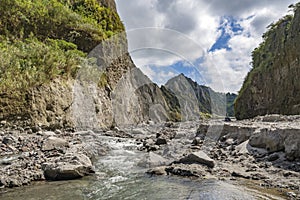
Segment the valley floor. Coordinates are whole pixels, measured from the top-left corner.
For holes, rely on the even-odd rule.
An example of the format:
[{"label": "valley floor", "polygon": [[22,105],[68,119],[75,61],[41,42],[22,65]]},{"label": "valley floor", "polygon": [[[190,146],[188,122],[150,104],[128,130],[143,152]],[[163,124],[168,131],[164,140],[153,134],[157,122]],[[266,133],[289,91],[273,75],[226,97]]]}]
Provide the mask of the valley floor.
[{"label": "valley floor", "polygon": [[194,179],[213,179],[237,182],[238,185],[245,179],[245,185],[259,187],[263,190],[273,187],[289,199],[300,199],[300,116],[284,116],[270,115],[249,120],[230,122],[224,122],[219,120],[173,123],[169,122],[161,124],[147,123],[132,127],[115,128],[109,131],[64,131],[60,130],[50,131],[43,130],[39,127],[25,128],[8,126],[3,123],[0,132],[0,187],[16,187],[28,184],[32,181],[55,180],[64,180],[78,178],[95,173],[92,161],[99,159],[109,151],[109,144],[104,145],[98,135],[125,138],[134,138],[139,151],[148,152],[145,157],[138,165],[148,169],[147,173],[153,176],[159,175],[164,176],[182,176]]}]

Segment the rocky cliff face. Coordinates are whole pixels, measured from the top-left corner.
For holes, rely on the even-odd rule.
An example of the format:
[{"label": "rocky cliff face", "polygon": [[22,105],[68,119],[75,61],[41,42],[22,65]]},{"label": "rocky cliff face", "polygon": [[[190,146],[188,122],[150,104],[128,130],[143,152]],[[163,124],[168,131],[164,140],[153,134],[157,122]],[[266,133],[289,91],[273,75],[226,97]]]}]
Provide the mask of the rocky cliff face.
[{"label": "rocky cliff face", "polygon": [[178,75],[178,76],[171,79],[166,83],[165,87],[172,91],[178,99],[179,101],[182,118],[184,120],[194,120],[199,119],[200,113],[206,113],[224,116],[227,114],[225,113],[231,114],[233,113],[232,108],[233,102],[235,98],[235,94],[224,94],[213,91],[211,88],[204,86],[198,84],[191,79],[187,77],[182,74]]},{"label": "rocky cliff face", "polygon": [[[9,77],[9,70],[3,70],[10,67],[12,72],[18,71],[17,65],[0,66],[0,119],[16,123],[22,122],[26,125],[34,125],[39,124],[53,129],[65,127],[74,127],[82,129],[91,128],[107,128],[118,125],[134,124],[149,120],[156,121],[165,121],[179,118],[175,96],[168,90],[161,90],[157,85],[152,83],[140,70],[136,68],[128,53],[127,46],[127,41],[123,26],[117,14],[114,0],[68,1],[50,1],[49,5],[42,1],[37,4],[27,4],[18,0],[13,0],[0,6],[0,9],[9,13],[18,9],[22,15],[28,17],[28,21],[24,22],[16,16],[16,27],[9,27],[12,19],[2,16],[4,26],[0,25],[0,42],[4,44],[0,50],[10,56],[12,52],[8,48],[19,48],[17,44],[11,47],[3,41],[10,40],[12,44],[17,43],[14,38],[26,45],[29,37],[31,42],[29,45],[43,45],[52,50],[49,60],[32,59],[30,51],[21,52],[10,60],[22,66],[25,61],[26,68],[21,68],[17,78],[22,81],[19,88],[14,83],[14,77]],[[44,20],[61,21],[61,27],[57,28],[49,23],[47,27],[42,23],[46,15],[50,18]],[[45,14],[36,19],[31,17],[39,14],[38,10],[44,7]],[[59,62],[66,62],[65,70],[61,71],[61,64],[56,68],[52,66]],[[39,82],[33,77],[46,77]],[[37,66],[37,71],[28,70]],[[66,56],[60,59],[60,53]],[[29,55],[23,59],[22,54]],[[32,31],[35,36],[31,35],[28,31]],[[51,17],[52,12],[58,14]],[[70,58],[77,56],[75,61]],[[20,29],[21,35],[15,29]],[[25,11],[25,7],[32,7]],[[49,45],[48,38],[52,38]],[[24,25],[27,29],[21,29]],[[36,48],[37,53],[40,48]],[[28,80],[32,83],[28,85]],[[47,32],[42,31],[46,28]]]},{"label": "rocky cliff face", "polygon": [[264,42],[252,52],[253,68],[247,76],[235,104],[236,117],[239,119],[251,118],[258,115],[273,114],[285,114],[287,115],[300,114],[300,85],[299,81],[300,71],[300,34],[299,30],[300,18],[300,12],[299,3],[295,7],[295,11],[294,15],[290,15],[283,18],[276,23],[271,25],[269,31],[264,34]]}]

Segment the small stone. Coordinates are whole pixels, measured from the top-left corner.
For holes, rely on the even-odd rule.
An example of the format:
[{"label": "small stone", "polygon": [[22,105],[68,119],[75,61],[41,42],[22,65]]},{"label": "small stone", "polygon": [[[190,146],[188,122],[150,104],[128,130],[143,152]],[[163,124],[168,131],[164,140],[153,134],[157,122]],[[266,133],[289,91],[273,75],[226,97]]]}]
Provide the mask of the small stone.
[{"label": "small stone", "polygon": [[35,133],[42,131],[41,127],[39,126],[35,126],[31,128],[32,132]]},{"label": "small stone", "polygon": [[231,175],[234,177],[245,178],[246,179],[250,179],[250,176],[248,175],[243,174],[239,172],[233,171]]},{"label": "small stone", "polygon": [[197,145],[201,144],[201,138],[199,137],[198,137],[194,138],[194,140],[192,141],[192,145]]},{"label": "small stone", "polygon": [[156,142],[154,143],[157,145],[162,145],[167,144],[167,140],[164,138],[157,138]]},{"label": "small stone", "polygon": [[234,143],[234,139],[230,138],[228,138],[225,142],[225,144],[229,145],[233,145]]},{"label": "small stone", "polygon": [[296,198],[297,195],[293,192],[287,192],[286,194],[287,196],[292,198]]},{"label": "small stone", "polygon": [[4,137],[2,142],[4,143],[2,144],[10,145],[16,143],[17,140],[15,140],[17,139],[12,136],[6,136]]},{"label": "small stone", "polygon": [[55,134],[60,135],[62,134],[62,131],[58,129],[56,129],[55,132]]},{"label": "small stone", "polygon": [[57,135],[53,132],[51,131],[46,131],[46,133],[45,131],[43,135],[48,137]]},{"label": "small stone", "polygon": [[276,160],[279,159],[279,155],[275,153],[273,154],[272,154],[266,159],[271,162]]}]

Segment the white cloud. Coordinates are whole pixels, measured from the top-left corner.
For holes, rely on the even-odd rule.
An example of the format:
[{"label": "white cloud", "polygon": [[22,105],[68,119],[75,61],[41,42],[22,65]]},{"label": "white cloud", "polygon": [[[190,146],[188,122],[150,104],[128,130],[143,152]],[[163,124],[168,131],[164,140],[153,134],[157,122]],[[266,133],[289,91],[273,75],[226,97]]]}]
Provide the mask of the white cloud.
[{"label": "white cloud", "polygon": [[[209,86],[218,91],[227,91],[238,92],[245,77],[250,68],[251,56],[251,52],[261,41],[261,36],[269,24],[276,21],[288,12],[288,5],[298,2],[295,0],[245,0],[241,1],[217,0],[206,1],[202,0],[149,0],[145,1],[137,0],[116,0],[119,13],[124,23],[126,28],[129,32],[128,37],[130,53],[135,63],[142,68],[143,72],[151,78],[162,76],[169,77],[165,74],[153,75],[153,71],[149,71],[145,66],[152,64],[159,66],[171,65],[181,60],[192,62],[201,57],[204,61],[200,67],[201,75],[205,77]],[[217,40],[221,33],[218,29],[221,21],[225,17],[233,17],[243,29],[240,33],[233,33],[230,26],[225,27],[231,38],[227,43],[231,50],[221,49],[211,52],[207,52]],[[147,27],[156,27],[156,29],[147,29]],[[174,30],[164,30],[165,28]],[[224,82],[223,87],[220,83]]]}]

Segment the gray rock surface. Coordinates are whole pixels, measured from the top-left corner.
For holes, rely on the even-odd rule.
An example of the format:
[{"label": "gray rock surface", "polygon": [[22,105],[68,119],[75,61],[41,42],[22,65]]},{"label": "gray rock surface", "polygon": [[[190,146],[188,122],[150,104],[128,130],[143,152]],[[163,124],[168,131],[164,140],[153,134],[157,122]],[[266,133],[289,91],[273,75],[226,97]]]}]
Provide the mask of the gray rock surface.
[{"label": "gray rock surface", "polygon": [[80,178],[84,176],[88,175],[94,172],[93,168],[92,163],[88,157],[86,155],[82,154],[75,154],[70,157],[64,158],[64,156],[61,160],[49,163],[45,163],[42,165],[42,169],[44,173],[46,180],[51,180],[55,181],[60,180],[67,180]]},{"label": "gray rock surface", "polygon": [[207,154],[202,151],[197,151],[199,152],[194,152],[182,158],[177,162],[181,163],[185,163],[189,164],[196,163],[206,165],[209,167],[213,168],[215,165],[214,160],[209,157],[208,156]]},{"label": "gray rock surface", "polygon": [[46,139],[43,143],[42,150],[44,151],[48,151],[61,148],[63,147],[67,147],[69,145],[68,142],[64,139],[59,138],[51,136],[50,137]]},{"label": "gray rock surface", "polygon": [[149,151],[148,156],[146,156],[144,160],[143,160],[137,165],[144,167],[155,167],[160,166],[167,165],[171,163],[172,162],[159,155],[155,153],[151,152],[150,153]]}]

